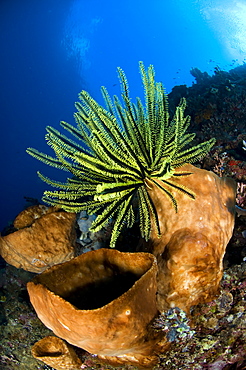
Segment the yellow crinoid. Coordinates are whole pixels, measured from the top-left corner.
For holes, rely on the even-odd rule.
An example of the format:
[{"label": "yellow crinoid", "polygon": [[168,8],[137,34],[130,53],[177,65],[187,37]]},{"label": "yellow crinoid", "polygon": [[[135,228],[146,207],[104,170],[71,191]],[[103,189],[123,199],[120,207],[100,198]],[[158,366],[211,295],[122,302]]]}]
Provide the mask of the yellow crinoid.
[{"label": "yellow crinoid", "polygon": [[[175,182],[176,176],[187,176],[191,173],[178,172],[174,170],[186,163],[192,163],[204,156],[210,149],[216,140],[212,139],[195,146],[187,147],[196,134],[186,133],[190,122],[190,117],[184,115],[186,100],[182,99],[175,112],[173,119],[169,119],[167,96],[162,83],[155,82],[154,69],[151,64],[147,70],[140,61],[140,69],[145,95],[145,106],[138,97],[133,104],[130,98],[127,79],[122,69],[118,68],[118,73],[122,88],[122,103],[116,95],[111,99],[105,87],[101,89],[106,105],[106,109],[99,105],[85,90],[79,94],[80,102],[76,103],[77,111],[75,115],[77,127],[62,121],[61,126],[71,133],[78,141],[74,141],[48,125],[46,138],[55,153],[55,157],[44,154],[32,148],[28,148],[27,152],[34,157],[51,166],[68,171],[73,175],[64,183],[54,181],[38,173],[41,179],[60,190],[44,192],[43,201],[49,204],[58,206],[70,212],[77,212],[84,210],[97,216],[91,227],[91,231],[97,231],[107,224],[110,218],[114,217],[114,224],[111,237],[110,246],[114,247],[117,239],[123,227],[131,227],[135,221],[137,211],[142,237],[148,240],[150,236],[151,228],[155,227],[160,235],[158,216],[147,187],[156,186],[160,188],[177,211],[178,207],[176,200],[172,193],[172,189],[182,192],[194,199],[196,194],[191,190]],[[132,206],[135,198],[138,202],[138,208]]]}]

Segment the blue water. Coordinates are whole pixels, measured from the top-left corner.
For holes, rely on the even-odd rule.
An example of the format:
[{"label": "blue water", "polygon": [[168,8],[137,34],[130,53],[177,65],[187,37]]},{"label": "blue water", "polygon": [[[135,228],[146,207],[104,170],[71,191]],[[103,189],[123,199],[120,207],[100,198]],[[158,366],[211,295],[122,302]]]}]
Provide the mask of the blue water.
[{"label": "blue water", "polygon": [[138,69],[138,60],[144,61],[145,65],[154,64],[157,79],[163,82],[169,92],[174,85],[185,84],[190,85],[194,81],[189,72],[192,66],[211,73],[216,65],[226,69],[244,61],[246,47],[244,43],[246,8],[243,1],[225,0],[172,0],[127,0],[121,1],[103,0],[1,0],[0,5],[0,78],[1,82],[0,97],[1,116],[0,157],[1,162],[0,203],[0,229],[7,225],[26,205],[25,197],[41,198],[43,191],[48,188],[36,175],[37,169],[52,178],[61,179],[65,175],[39,162],[26,154],[25,149],[30,146],[45,152],[50,152],[44,138],[46,125],[51,125],[58,128],[60,119],[73,123],[74,103],[80,90],[85,89],[101,103],[100,86],[105,85],[111,94],[120,94],[120,89],[115,68],[120,66],[124,69],[128,78],[132,97],[141,96],[142,92]]}]

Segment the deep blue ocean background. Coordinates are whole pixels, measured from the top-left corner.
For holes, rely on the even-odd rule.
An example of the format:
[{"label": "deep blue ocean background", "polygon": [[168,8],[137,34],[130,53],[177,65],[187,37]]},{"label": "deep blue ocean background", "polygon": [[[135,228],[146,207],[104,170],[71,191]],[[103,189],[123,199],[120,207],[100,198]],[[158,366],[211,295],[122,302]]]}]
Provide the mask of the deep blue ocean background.
[{"label": "deep blue ocean background", "polygon": [[37,169],[54,179],[61,179],[65,178],[63,173],[45,165],[26,154],[25,149],[30,146],[45,152],[50,153],[44,138],[47,124],[59,129],[59,122],[63,120],[73,123],[74,104],[80,91],[85,88],[98,102],[103,103],[100,92],[100,86],[105,85],[111,94],[121,94],[116,71],[117,66],[122,67],[128,78],[132,98],[142,95],[141,83],[138,68],[138,61],[142,60],[146,65],[153,64],[156,71],[156,79],[164,83],[169,93],[174,85],[184,84],[191,85],[194,80],[189,71],[193,66],[212,74],[216,66],[226,70],[244,62],[246,47],[245,35],[246,29],[246,5],[244,1],[224,0],[127,0],[121,1],[103,0],[0,0],[0,73],[1,87],[0,91],[1,125],[0,163],[1,167],[0,198],[0,230],[11,222],[26,205],[25,197],[41,199],[42,193],[48,186],[36,176]]}]

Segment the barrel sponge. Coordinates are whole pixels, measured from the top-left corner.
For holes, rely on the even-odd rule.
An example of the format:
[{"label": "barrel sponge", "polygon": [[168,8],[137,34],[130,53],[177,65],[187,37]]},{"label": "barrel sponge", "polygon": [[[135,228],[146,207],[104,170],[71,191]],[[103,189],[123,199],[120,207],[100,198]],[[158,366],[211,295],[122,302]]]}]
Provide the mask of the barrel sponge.
[{"label": "barrel sponge", "polygon": [[172,191],[179,205],[178,212],[171,208],[169,200],[157,186],[148,190],[157,210],[161,231],[160,239],[153,229],[150,243],[144,248],[156,255],[158,262],[158,305],[161,310],[176,306],[188,312],[192,305],[212,300],[218,292],[223,270],[223,259],[226,247],[232,235],[234,226],[235,212],[236,185],[233,179],[227,178],[221,178],[212,172],[197,168],[189,164],[179,167],[179,171],[186,171],[192,174],[188,176],[178,178],[179,184],[187,186],[194,191],[196,195],[194,201],[179,191]]},{"label": "barrel sponge", "polygon": [[[156,259],[152,254],[144,253],[126,253],[108,249],[100,249],[95,251],[88,252],[62,264],[54,266],[35,277],[33,281],[27,284],[30,299],[41,321],[59,337],[76,346],[84,349],[91,353],[99,356],[104,360],[113,364],[131,363],[144,366],[156,363],[157,359],[156,353],[160,347],[160,334],[155,332],[151,327],[150,323],[158,314],[156,303],[156,282],[157,266]],[[165,346],[166,342],[165,338],[161,345]]]}]

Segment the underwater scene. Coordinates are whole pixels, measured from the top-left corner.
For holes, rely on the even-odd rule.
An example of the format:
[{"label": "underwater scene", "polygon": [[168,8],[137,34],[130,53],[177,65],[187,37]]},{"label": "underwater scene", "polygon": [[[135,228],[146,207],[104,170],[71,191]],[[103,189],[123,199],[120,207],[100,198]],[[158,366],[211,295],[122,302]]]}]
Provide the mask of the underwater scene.
[{"label": "underwater scene", "polygon": [[75,0],[1,0],[0,5],[1,90],[0,95],[2,130],[1,140],[0,245],[0,370],[152,369],[157,370],[246,370],[246,3],[242,0],[127,0],[123,1]]}]

